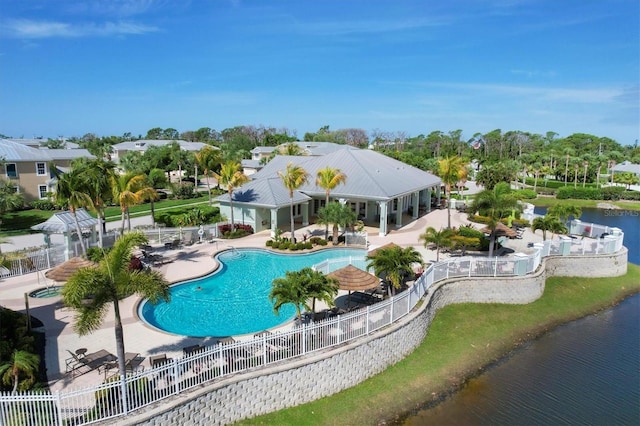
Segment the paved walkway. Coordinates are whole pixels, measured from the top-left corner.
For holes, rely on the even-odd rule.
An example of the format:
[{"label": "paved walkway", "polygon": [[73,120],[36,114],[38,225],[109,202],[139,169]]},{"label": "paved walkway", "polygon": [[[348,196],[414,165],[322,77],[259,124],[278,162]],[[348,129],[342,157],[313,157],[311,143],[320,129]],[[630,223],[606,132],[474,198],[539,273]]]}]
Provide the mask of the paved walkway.
[{"label": "paved walkway", "polygon": [[[64,307],[58,297],[47,299],[28,298],[31,315],[43,321],[46,338],[46,362],[51,391],[56,391],[71,386],[75,388],[98,384],[103,378],[95,371],[73,379],[64,376],[65,360],[70,357],[68,352],[82,347],[91,352],[103,349],[116,354],[113,314],[112,309],[108,312],[100,330],[86,336],[78,336],[73,329],[73,311]],[[195,344],[216,344],[216,339],[192,338],[167,334],[150,328],[137,319],[136,308],[141,299],[133,296],[121,301],[120,308],[123,321],[126,351],[139,353],[144,357],[165,353],[171,357],[181,357],[183,347]],[[269,238],[269,232],[266,231],[237,240],[197,244],[174,252],[175,262],[163,265],[160,269],[169,281],[174,282],[203,275],[215,269],[217,263],[211,258],[215,253],[229,248],[231,243],[234,247],[265,247],[265,243]],[[439,229],[447,225],[447,209],[433,211],[399,229],[391,229],[388,235],[379,237],[377,228],[368,228],[370,249],[392,242],[404,247],[413,246],[422,254],[425,262],[435,261],[436,252],[426,249],[417,237],[429,226]],[[34,290],[54,284],[40,272],[0,281],[0,299],[3,306],[18,311],[25,311],[25,295]],[[541,236],[532,234],[528,229],[523,240],[509,240],[507,245],[517,252],[532,252],[527,246],[528,242],[541,241]],[[467,223],[466,214],[452,210],[451,215],[452,226],[457,227]],[[316,230],[323,227],[312,225],[295,231],[296,233]],[[447,257],[441,254],[440,260]],[[148,366],[148,359],[143,364]]]}]

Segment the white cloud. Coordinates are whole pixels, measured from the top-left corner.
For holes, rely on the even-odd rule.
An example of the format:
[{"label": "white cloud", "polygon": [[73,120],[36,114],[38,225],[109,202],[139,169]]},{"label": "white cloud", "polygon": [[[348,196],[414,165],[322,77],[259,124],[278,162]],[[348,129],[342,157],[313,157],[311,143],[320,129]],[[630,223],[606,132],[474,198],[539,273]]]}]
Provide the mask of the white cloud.
[{"label": "white cloud", "polygon": [[20,20],[10,20],[0,24],[0,31],[8,37],[24,39],[37,39],[61,37],[63,38],[76,37],[101,37],[119,35],[136,35],[159,31],[157,27],[149,26],[132,22],[121,21],[117,22],[91,23],[74,24],[52,21],[39,21],[22,19]]}]

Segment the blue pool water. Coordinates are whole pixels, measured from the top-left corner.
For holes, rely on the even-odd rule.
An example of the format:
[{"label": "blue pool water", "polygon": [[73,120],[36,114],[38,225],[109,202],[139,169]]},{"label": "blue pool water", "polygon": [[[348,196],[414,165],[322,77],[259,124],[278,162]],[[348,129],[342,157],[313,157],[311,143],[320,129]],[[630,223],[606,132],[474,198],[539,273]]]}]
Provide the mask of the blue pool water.
[{"label": "blue pool water", "polygon": [[171,299],[169,303],[161,302],[155,305],[147,301],[141,302],[138,312],[140,317],[151,326],[173,334],[196,337],[219,337],[259,332],[279,325],[295,317],[295,308],[292,304],[283,306],[277,316],[273,311],[273,305],[269,297],[273,279],[284,276],[286,271],[296,271],[322,262],[326,260],[354,256],[361,257],[367,254],[363,249],[332,249],[304,254],[280,254],[258,249],[237,249],[232,251],[225,251],[216,256],[221,265],[215,272],[207,276],[173,285],[171,289]]}]

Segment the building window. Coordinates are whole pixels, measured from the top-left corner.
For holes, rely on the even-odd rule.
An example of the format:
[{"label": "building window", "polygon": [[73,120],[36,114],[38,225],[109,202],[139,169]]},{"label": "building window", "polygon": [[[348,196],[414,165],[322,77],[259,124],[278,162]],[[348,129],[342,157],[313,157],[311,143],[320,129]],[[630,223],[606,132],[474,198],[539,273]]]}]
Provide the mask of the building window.
[{"label": "building window", "polygon": [[42,199],[47,199],[48,188],[47,185],[38,185],[39,198]]},{"label": "building window", "polygon": [[36,162],[36,171],[38,176],[45,176],[46,174],[46,163],[42,162],[38,162],[37,164]]},{"label": "building window", "polygon": [[9,178],[17,178],[18,176],[17,167],[15,163],[8,163],[5,165],[6,171],[6,176]]}]

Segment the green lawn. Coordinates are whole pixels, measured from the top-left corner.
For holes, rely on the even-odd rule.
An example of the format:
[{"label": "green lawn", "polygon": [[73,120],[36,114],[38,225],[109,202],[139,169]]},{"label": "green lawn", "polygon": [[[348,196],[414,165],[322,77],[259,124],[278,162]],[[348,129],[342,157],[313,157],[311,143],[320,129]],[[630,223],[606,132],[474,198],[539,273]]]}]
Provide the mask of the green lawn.
[{"label": "green lawn", "polygon": [[[57,211],[48,211],[33,209],[6,213],[2,216],[2,222],[0,225],[0,236],[13,236],[29,234],[37,232],[29,230],[31,227],[45,221],[53,215]],[[191,205],[206,204],[208,200],[205,194],[204,197],[182,200],[162,200],[155,203],[155,211],[176,207],[182,207],[186,205]],[[130,208],[130,213],[132,217],[148,214],[150,213],[150,203],[137,205]],[[106,209],[106,215],[107,221],[117,221],[121,219],[120,207],[114,206]]]},{"label": "green lawn", "polygon": [[424,342],[408,357],[376,376],[355,387],[311,403],[241,422],[246,425],[376,425],[395,418],[430,402],[437,402],[464,384],[468,377],[481,373],[487,366],[503,357],[526,341],[534,338],[558,325],[584,316],[613,305],[629,295],[640,292],[640,266],[629,264],[629,272],[623,277],[598,279],[554,278],[548,280],[543,298],[528,305],[477,304],[451,305],[439,311]]}]

